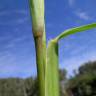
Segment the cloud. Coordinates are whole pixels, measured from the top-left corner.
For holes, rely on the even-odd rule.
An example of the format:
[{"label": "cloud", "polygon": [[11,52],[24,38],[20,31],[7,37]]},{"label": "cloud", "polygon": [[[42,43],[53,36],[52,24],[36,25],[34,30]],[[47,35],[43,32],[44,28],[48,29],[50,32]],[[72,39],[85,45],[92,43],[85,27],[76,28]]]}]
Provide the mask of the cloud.
[{"label": "cloud", "polygon": [[[35,61],[34,57],[27,55],[26,57],[26,54],[19,54],[18,58],[17,56],[18,55],[10,51],[5,50],[7,51],[2,52],[0,55],[0,78],[3,77],[14,77],[12,76],[17,77],[15,76],[20,77],[27,77],[32,75],[36,75],[36,69],[35,62],[32,61]],[[22,76],[21,74],[22,72]]]},{"label": "cloud", "polygon": [[76,14],[80,19],[87,20],[91,20],[92,18],[87,14],[89,13],[85,12],[81,11],[83,12],[76,12]]},{"label": "cloud", "polygon": [[28,21],[29,18],[28,17],[25,17],[21,18],[17,18],[12,20],[11,18],[10,22],[8,19],[6,23],[5,19],[3,22],[3,19],[0,23],[0,25],[6,26],[4,25],[8,26],[6,25],[16,25],[24,23],[27,21]]},{"label": "cloud", "polygon": [[[8,36],[2,33],[2,35],[0,37],[0,42],[1,40],[0,45],[1,45],[0,50],[0,77],[11,77],[9,76],[13,77],[11,76],[17,77],[15,76],[20,77],[27,77],[33,75],[35,76],[36,74],[36,67],[34,52],[32,50],[32,45],[30,45],[29,36],[25,34],[18,34],[18,36],[16,36],[14,35],[18,33],[15,33],[13,36],[13,34],[9,34]],[[13,33],[14,33],[15,29],[14,29]],[[19,31],[16,29],[17,31],[15,32]],[[28,32],[27,33],[28,35]]]},{"label": "cloud", "polygon": [[0,25],[15,25],[13,24],[17,25],[25,22],[29,19],[28,15],[28,11],[26,10],[4,10],[0,12]]},{"label": "cloud", "polygon": [[69,5],[72,6],[74,5],[75,1],[76,0],[69,0]]},{"label": "cloud", "polygon": [[0,11],[0,16],[9,15],[16,14],[20,14],[25,15],[29,12],[26,10],[2,10],[4,11]]},{"label": "cloud", "polygon": [[65,68],[67,70],[68,74],[68,76],[71,75],[73,75],[73,71],[76,70],[82,65],[87,62],[96,60],[96,53],[94,49],[93,51],[90,51],[89,53],[89,51],[80,55],[76,56],[78,55],[74,56],[73,56],[67,59],[63,60],[60,64],[60,68]]}]

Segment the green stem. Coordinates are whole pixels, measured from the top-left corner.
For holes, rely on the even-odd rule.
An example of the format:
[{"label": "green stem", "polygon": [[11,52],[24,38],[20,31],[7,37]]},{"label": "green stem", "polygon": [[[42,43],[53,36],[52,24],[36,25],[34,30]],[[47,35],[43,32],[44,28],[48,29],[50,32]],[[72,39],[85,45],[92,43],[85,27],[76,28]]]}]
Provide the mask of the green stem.
[{"label": "green stem", "polygon": [[45,74],[46,62],[47,64],[46,60],[47,56],[45,55],[47,54],[46,49],[46,34],[45,30],[45,26],[44,24],[44,28],[43,37],[43,58],[44,70],[44,76]]},{"label": "green stem", "polygon": [[43,47],[42,36],[37,36],[39,37],[34,37],[35,42],[36,54],[36,59],[37,63],[36,61],[37,65],[37,73],[38,77],[39,89],[39,96],[45,96],[45,91],[44,93],[45,88],[43,87],[45,87],[44,82],[45,82],[44,77],[44,70],[43,57],[43,53],[42,55],[43,51]]},{"label": "green stem", "polygon": [[45,29],[44,14],[44,0],[30,0],[30,9],[32,18],[32,22],[33,34],[35,43],[36,57],[37,69],[37,73],[39,88],[39,96],[45,96],[45,72],[46,58],[46,36]]}]

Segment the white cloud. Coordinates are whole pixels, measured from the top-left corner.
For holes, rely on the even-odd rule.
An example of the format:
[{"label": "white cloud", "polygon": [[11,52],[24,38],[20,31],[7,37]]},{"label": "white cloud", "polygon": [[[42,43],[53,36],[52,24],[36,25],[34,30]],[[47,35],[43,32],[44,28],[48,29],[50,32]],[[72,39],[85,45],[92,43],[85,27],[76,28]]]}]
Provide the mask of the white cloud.
[{"label": "white cloud", "polygon": [[74,5],[75,1],[76,0],[69,0],[69,5],[72,6]]},{"label": "white cloud", "polygon": [[[13,25],[13,24],[21,24],[25,22],[30,18],[27,16],[28,11],[27,10],[11,10],[10,12],[9,10],[5,10],[0,12],[0,17],[1,17],[0,21],[1,20],[0,25]],[[13,14],[15,14],[17,17],[12,17]],[[2,19],[2,16],[3,18],[6,18],[5,20],[4,19]],[[22,17],[19,16],[19,15],[22,15]],[[8,16],[10,19],[7,19]],[[11,18],[12,17],[12,18]]]},{"label": "white cloud", "polygon": [[9,10],[5,10],[0,12],[0,16],[2,16],[14,14],[19,14],[26,15],[27,14],[27,10],[13,10],[7,11]]},{"label": "white cloud", "polygon": [[71,57],[62,61],[61,63],[60,61],[60,68],[65,68],[68,72],[68,76],[71,75],[73,75],[73,70],[77,70],[80,66],[87,62],[91,61],[95,61],[96,59],[96,52],[95,51],[91,51],[89,52],[88,50],[88,52],[81,54],[83,55]]},{"label": "white cloud", "polygon": [[84,20],[90,20],[91,18],[88,14],[87,12],[76,12],[76,15],[80,18]]},{"label": "white cloud", "polygon": [[4,25],[2,26],[9,25],[16,25],[21,24],[27,22],[29,18],[26,16],[27,17],[20,18],[9,20],[7,20],[7,23],[5,20],[0,22],[0,25]]}]

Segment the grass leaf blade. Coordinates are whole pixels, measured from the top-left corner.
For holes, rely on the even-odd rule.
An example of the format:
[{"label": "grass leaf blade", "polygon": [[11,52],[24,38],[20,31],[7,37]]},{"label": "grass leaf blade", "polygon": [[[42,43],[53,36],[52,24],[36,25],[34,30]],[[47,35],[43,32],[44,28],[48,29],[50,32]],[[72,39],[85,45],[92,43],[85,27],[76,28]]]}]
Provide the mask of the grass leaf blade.
[{"label": "grass leaf blade", "polygon": [[92,23],[94,24],[90,24],[78,27],[74,28],[73,28],[66,30],[58,36],[55,38],[58,40],[63,38],[67,36],[75,33],[84,31],[89,30],[95,28],[96,28],[96,23]]}]

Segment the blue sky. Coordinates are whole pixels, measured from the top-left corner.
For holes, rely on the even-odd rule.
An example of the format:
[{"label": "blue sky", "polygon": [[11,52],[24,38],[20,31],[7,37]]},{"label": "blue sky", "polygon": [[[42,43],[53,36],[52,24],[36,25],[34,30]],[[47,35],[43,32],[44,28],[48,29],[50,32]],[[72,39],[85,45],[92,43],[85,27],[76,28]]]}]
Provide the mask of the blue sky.
[{"label": "blue sky", "polygon": [[[31,26],[32,26],[31,21],[30,12],[28,2],[28,0],[0,0],[0,77],[4,78],[7,77],[23,77],[23,78],[36,75],[36,71],[35,52],[34,44],[33,40]],[[67,29],[78,26],[91,23],[96,22],[96,0],[45,0],[45,18],[46,24],[47,42],[51,39],[55,37],[62,32]],[[96,29],[92,29],[94,30],[87,31],[83,33],[78,33],[74,35],[69,36],[59,42],[60,47],[59,48],[59,52],[60,56],[59,60],[60,68],[66,68],[67,71],[68,69],[68,74],[71,75],[73,70],[78,68],[79,66],[85,62],[92,61],[96,60]]]}]

